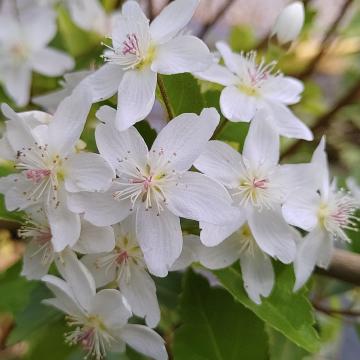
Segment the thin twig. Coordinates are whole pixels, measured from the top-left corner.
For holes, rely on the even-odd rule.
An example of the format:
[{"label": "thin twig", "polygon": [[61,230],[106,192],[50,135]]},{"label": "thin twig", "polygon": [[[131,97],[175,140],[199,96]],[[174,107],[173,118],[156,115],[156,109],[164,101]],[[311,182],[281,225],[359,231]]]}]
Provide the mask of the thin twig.
[{"label": "thin twig", "polygon": [[167,95],[164,83],[162,79],[160,74],[158,74],[157,81],[158,87],[160,91],[162,98],[164,104],[167,112],[168,117],[168,121],[169,121],[174,118],[174,112],[171,105],[170,100]]},{"label": "thin twig", "polygon": [[217,13],[210,22],[208,22],[202,27],[198,33],[198,37],[203,39],[204,38],[205,38],[208,33],[215,24],[220,20],[230,7],[234,1],[235,0],[226,0],[222,7],[219,9]]},{"label": "thin twig", "polygon": [[[348,92],[344,95],[334,104],[332,108],[321,116],[316,120],[314,125],[311,129],[315,137],[319,134],[323,132],[329,125],[333,118],[338,112],[340,110],[345,106],[351,103],[355,100],[358,95],[360,91],[360,78],[348,91]],[[299,140],[294,143],[282,154],[281,159],[289,156],[295,153],[299,149],[302,144],[302,140]]]},{"label": "thin twig", "polygon": [[323,57],[326,53],[330,45],[333,40],[333,36],[337,30],[339,25],[346,13],[353,0],[346,0],[340,10],[337,17],[334,20],[334,21],[328,29],[323,38],[321,47],[319,51],[306,67],[303,72],[296,76],[301,79],[305,78],[311,75],[315,70],[318,64]]},{"label": "thin twig", "polygon": [[338,315],[354,317],[360,317],[360,312],[348,309],[335,309],[327,307],[315,302],[312,303],[312,304],[315,309],[330,316],[334,315]]}]

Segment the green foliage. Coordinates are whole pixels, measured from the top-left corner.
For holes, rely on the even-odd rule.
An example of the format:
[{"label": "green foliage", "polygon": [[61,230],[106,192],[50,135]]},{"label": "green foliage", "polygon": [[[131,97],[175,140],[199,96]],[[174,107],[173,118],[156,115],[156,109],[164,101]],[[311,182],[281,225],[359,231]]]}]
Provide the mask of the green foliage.
[{"label": "green foliage", "polygon": [[303,289],[296,293],[292,291],[294,280],[293,272],[291,266],[278,266],[276,273],[276,283],[272,292],[268,298],[264,298],[261,305],[257,305],[249,299],[243,287],[242,277],[238,266],[214,272],[217,277],[224,287],[240,302],[268,324],[280,332],[297,345],[310,352],[317,352],[320,346],[319,337],[313,326],[314,322],[313,309],[307,297],[307,292]]},{"label": "green foliage", "polygon": [[[166,93],[170,101],[171,106],[175,116],[177,116],[183,113],[193,113],[200,114],[200,113],[204,107],[204,103],[197,80],[189,73],[183,73],[185,74],[180,74],[168,76],[164,75],[160,75],[165,87]],[[157,98],[163,105],[163,100],[161,95],[157,89]]]},{"label": "green foliage", "polygon": [[184,290],[181,299],[180,312],[182,324],[175,332],[174,351],[174,359],[179,360],[210,360],[267,359],[267,340],[263,322],[240,304],[236,302],[224,289],[210,287],[207,281],[199,275],[190,271],[185,275]]},{"label": "green foliage", "polygon": [[240,25],[231,28],[229,41],[232,49],[237,52],[244,51],[248,51],[252,49],[253,49],[256,44],[256,38],[254,34],[253,29],[249,26],[244,25]]}]

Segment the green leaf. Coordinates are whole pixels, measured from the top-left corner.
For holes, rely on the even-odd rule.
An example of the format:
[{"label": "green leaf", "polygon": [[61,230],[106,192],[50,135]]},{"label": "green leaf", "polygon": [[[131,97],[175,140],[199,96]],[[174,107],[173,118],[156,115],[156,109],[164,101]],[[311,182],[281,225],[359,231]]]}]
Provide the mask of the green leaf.
[{"label": "green leaf", "polygon": [[175,360],[212,360],[267,359],[267,339],[263,322],[236,301],[223,289],[210,287],[207,281],[201,276],[189,271],[185,277],[185,285],[181,300],[180,313],[183,324],[175,331],[174,356]]},{"label": "green leaf", "polygon": [[297,346],[292,342],[290,341],[284,336],[279,332],[272,328],[268,327],[266,328],[269,338],[269,354],[270,356],[269,360],[289,360],[287,359],[296,360],[303,360],[309,353],[303,349]]},{"label": "green leaf", "polygon": [[295,294],[292,290],[294,281],[293,269],[289,266],[276,266],[276,283],[272,292],[268,298],[264,298],[261,305],[257,305],[250,300],[245,291],[243,285],[242,277],[238,266],[225,269],[213,272],[225,288],[242,304],[252,311],[269,325],[280,332],[292,341],[299,346],[312,353],[317,351],[320,345],[319,341],[319,337],[313,326],[314,322],[314,318],[313,309],[306,295],[307,291],[304,288]]},{"label": "green leaf", "polygon": [[[185,74],[167,75],[160,75],[162,80],[164,84],[165,90],[170,102],[173,111],[175,116],[177,116],[183,113],[193,113],[200,114],[200,113],[204,107],[204,103],[197,80],[189,73],[183,73]],[[163,100],[160,93],[157,88],[157,97],[159,101],[163,104]]]},{"label": "green leaf", "polygon": [[248,51],[252,49],[253,49],[256,44],[256,38],[252,29],[250,26],[242,25],[244,26],[236,26],[231,28],[230,37],[229,41],[232,49],[237,52],[244,51]]}]

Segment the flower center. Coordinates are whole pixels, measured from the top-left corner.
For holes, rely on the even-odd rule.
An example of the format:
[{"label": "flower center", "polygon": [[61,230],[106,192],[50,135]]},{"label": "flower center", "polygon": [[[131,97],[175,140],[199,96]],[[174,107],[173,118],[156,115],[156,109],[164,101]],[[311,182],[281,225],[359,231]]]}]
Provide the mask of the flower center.
[{"label": "flower center", "polygon": [[9,50],[10,56],[11,57],[13,62],[17,63],[21,63],[27,60],[29,53],[28,49],[25,44],[20,43],[16,43],[11,46]]},{"label": "flower center", "polygon": [[360,219],[354,215],[357,207],[355,200],[349,195],[345,193],[342,190],[332,194],[327,202],[322,202],[318,209],[318,220],[320,225],[328,231],[336,238],[338,237],[346,241],[350,241],[344,230],[357,231],[356,224]]},{"label": "flower center", "polygon": [[255,252],[255,250],[257,246],[256,242],[248,225],[246,223],[245,225],[241,227],[238,231],[239,239],[241,245],[240,246],[240,253],[246,253],[246,255],[253,256]]}]

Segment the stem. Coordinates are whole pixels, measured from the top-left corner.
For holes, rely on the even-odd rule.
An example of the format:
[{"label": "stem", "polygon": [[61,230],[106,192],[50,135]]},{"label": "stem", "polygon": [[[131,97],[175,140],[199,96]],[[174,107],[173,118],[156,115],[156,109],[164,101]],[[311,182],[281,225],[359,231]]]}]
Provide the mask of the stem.
[{"label": "stem", "polygon": [[168,117],[168,121],[169,121],[175,117],[174,114],[174,112],[171,105],[169,97],[167,95],[164,83],[162,79],[160,74],[158,74],[157,79],[158,88],[159,88],[162,98],[164,105],[165,105]]},{"label": "stem", "polygon": [[312,304],[315,309],[330,316],[335,315],[339,315],[355,317],[360,317],[360,313],[359,311],[355,311],[348,309],[334,309],[327,307],[315,302],[312,303]]},{"label": "stem", "polygon": [[211,29],[222,17],[227,11],[230,7],[234,1],[235,0],[227,0],[223,5],[218,11],[210,22],[206,23],[198,33],[198,37],[203,39],[208,33]]},{"label": "stem", "polygon": [[326,53],[329,47],[332,42],[333,35],[337,30],[340,23],[347,11],[352,2],[352,0],[345,1],[333,23],[330,26],[324,36],[320,50],[317,54],[310,62],[303,72],[300,73],[297,77],[301,79],[305,78],[311,75],[315,70],[318,64],[323,57]]},{"label": "stem", "polygon": [[[332,119],[338,112],[340,110],[345,106],[355,100],[360,90],[360,78],[349,90],[349,91],[336,102],[331,109],[318,118],[314,125],[311,129],[315,136],[321,133],[330,123]],[[282,155],[281,158],[282,159],[289,156],[293,154],[298,150],[303,141],[299,140],[292,144]]]},{"label": "stem", "polygon": [[217,137],[222,131],[227,124],[228,122],[228,120],[224,118],[222,118],[220,123],[219,125],[214,132],[213,136],[212,137],[213,140],[217,138]]}]

